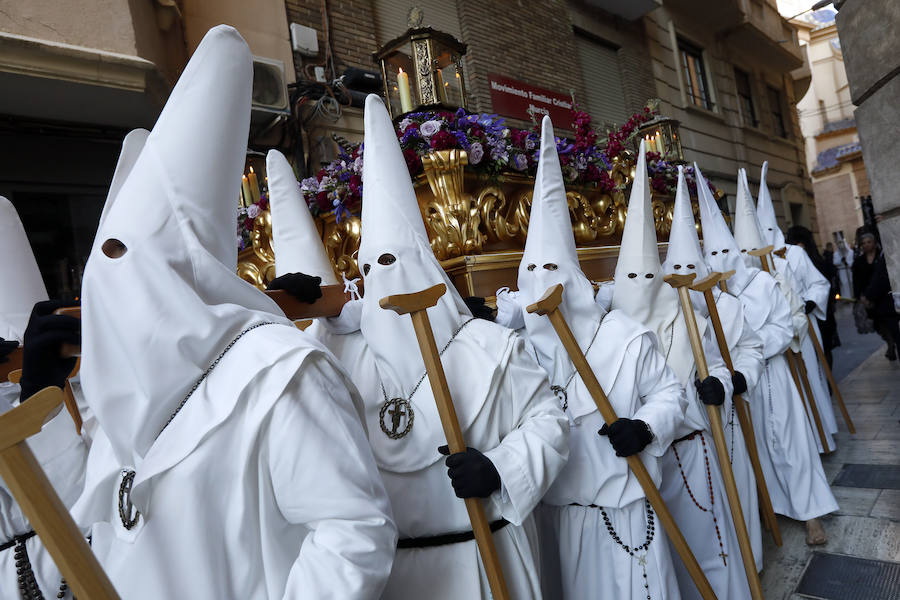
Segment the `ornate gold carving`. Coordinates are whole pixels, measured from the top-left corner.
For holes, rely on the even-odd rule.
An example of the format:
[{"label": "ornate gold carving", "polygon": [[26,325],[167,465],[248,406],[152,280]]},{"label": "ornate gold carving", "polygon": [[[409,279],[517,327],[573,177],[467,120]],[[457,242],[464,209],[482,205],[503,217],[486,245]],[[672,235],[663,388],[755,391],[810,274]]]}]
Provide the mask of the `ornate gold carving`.
[{"label": "ornate gold carving", "polygon": [[520,194],[516,201],[509,201],[507,193],[498,185],[491,184],[479,190],[475,204],[480,208],[482,223],[489,241],[498,242],[524,242],[527,230],[530,210],[531,198],[530,193]]},{"label": "ornate gold carving", "polygon": [[359,217],[353,216],[342,219],[340,223],[336,222],[334,214],[324,217],[324,244],[328,255],[337,272],[342,274],[348,279],[353,279],[360,276],[357,260],[357,253],[359,248],[361,231],[361,222]]},{"label": "ornate gold carving", "polygon": [[423,167],[433,199],[426,201],[420,205],[431,242],[432,249],[439,260],[465,255],[478,254],[483,250],[484,236],[480,229],[481,215],[477,201],[469,194],[465,193],[463,177],[464,167],[469,162],[465,151],[453,149],[433,152],[423,157]]},{"label": "ornate gold carving", "polygon": [[250,236],[252,244],[251,248],[240,251],[237,272],[238,276],[264,291],[266,285],[275,277],[274,252],[272,245],[272,233],[271,214],[269,210],[263,210],[255,220],[253,229]]},{"label": "ornate gold carving", "polygon": [[430,40],[426,39],[419,39],[412,42],[413,50],[415,57],[415,64],[419,66],[416,75],[416,80],[419,87],[420,97],[420,101],[422,105],[437,104],[439,100],[435,90],[434,79],[431,56]]}]

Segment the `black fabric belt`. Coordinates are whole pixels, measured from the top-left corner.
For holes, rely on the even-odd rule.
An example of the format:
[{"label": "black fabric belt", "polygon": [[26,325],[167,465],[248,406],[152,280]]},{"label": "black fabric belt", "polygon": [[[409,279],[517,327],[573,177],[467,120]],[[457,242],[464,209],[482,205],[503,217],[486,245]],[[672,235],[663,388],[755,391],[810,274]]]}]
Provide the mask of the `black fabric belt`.
[{"label": "black fabric belt", "polygon": [[702,431],[698,430],[687,435],[677,439],[672,442],[672,444],[676,444],[681,442],[690,440],[694,439],[697,435],[702,435]]},{"label": "black fabric belt", "polygon": [[[397,549],[423,548],[461,543],[471,541],[475,539],[474,532],[470,530],[462,532],[411,538],[403,538],[398,540]],[[489,524],[492,533],[502,529],[510,524],[507,520],[502,518]]]},{"label": "black fabric belt", "polygon": [[0,552],[7,550],[11,548],[17,544],[28,540],[36,535],[34,531],[30,531],[22,535],[15,536],[11,539],[0,546]]},{"label": "black fabric belt", "polygon": [[601,506],[594,504],[587,505],[583,505],[578,503],[570,503],[569,506],[576,506],[588,508],[602,508]]}]

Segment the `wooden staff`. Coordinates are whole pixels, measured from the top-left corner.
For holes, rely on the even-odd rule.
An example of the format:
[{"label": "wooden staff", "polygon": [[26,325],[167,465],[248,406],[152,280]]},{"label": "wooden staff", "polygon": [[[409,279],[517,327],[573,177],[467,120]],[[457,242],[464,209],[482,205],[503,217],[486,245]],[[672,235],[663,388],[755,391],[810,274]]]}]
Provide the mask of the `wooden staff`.
[{"label": "wooden staff", "polygon": [[[743,438],[754,473],[759,496],[762,506],[763,519],[773,536],[774,541],[777,546],[782,546],[782,538],[761,466],[752,424],[749,419],[749,410],[746,403],[740,394],[735,394],[732,400],[742,431]],[[729,372],[733,375],[735,371],[712,290],[721,277],[722,273],[711,273],[709,277],[694,284],[690,289],[703,293],[715,334],[720,352]]]},{"label": "wooden staff", "polygon": [[[580,376],[595,401],[597,408],[607,425],[611,425],[619,419],[606,395],[558,307],[562,300],[563,284],[558,284],[548,289],[541,299],[526,308],[527,312],[548,316],[556,332]],[[709,600],[717,598],[713,590],[679,528],[664,502],[657,488],[638,455],[626,456],[628,466],[637,479],[650,503],[703,598]]]},{"label": "wooden staff", "polygon": [[61,388],[47,387],[23,403],[0,416],[0,475],[49,553],[76,597],[94,600],[119,600],[117,593],[26,442],[26,438],[39,432],[46,421],[53,416],[63,402],[63,394]]},{"label": "wooden staff", "polygon": [[[811,414],[814,427],[818,435],[824,452],[827,453],[831,452],[823,426],[816,402],[801,353],[788,348],[785,353],[793,379],[806,409],[808,420]],[[771,275],[774,270],[774,262],[769,255],[772,251],[773,245],[757,250],[751,250],[749,254],[760,257],[762,268]]]},{"label": "wooden staff", "polygon": [[807,317],[810,336],[819,360],[827,376],[832,392],[837,400],[841,412],[851,434],[856,434],[855,427],[851,419],[838,386],[834,379],[832,371],[828,363],[812,322],[808,314]]},{"label": "wooden staff", "polygon": [[[434,306],[446,291],[445,284],[439,284],[419,292],[387,296],[379,301],[381,308],[394,311],[400,314],[410,314],[448,445],[451,454],[466,452],[466,446],[452,400],[426,308]],[[482,501],[478,498],[466,498],[465,503],[476,541],[488,579],[492,596],[499,600],[509,600],[509,594]]]},{"label": "wooden staff", "polygon": [[[718,406],[705,405],[716,449],[730,507],[732,519],[737,535],[742,559],[752,598],[756,600],[762,600],[763,594],[750,542],[730,461],[720,414]],[[701,381],[705,380],[709,374],[700,336],[689,293],[689,288],[696,276],[672,274],[665,277],[664,281],[677,290],[686,324],[698,375]]]}]

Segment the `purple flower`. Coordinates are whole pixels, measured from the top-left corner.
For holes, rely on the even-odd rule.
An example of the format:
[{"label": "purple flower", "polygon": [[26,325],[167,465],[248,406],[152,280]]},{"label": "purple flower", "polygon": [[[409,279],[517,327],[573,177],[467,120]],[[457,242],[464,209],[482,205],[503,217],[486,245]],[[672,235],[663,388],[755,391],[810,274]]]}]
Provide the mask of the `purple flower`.
[{"label": "purple flower", "polygon": [[251,204],[247,209],[247,214],[248,218],[252,219],[256,219],[260,214],[260,210],[259,206],[255,204]]},{"label": "purple flower", "polygon": [[469,164],[474,165],[479,164],[483,158],[484,152],[481,142],[473,142],[470,147],[468,151]]},{"label": "purple flower", "polygon": [[457,130],[452,132],[463,149],[468,149],[470,145],[469,141],[464,131]]},{"label": "purple flower", "polygon": [[441,126],[441,122],[436,120],[430,120],[424,122],[420,127],[420,131],[423,137],[429,138],[440,130]]},{"label": "purple flower", "polygon": [[403,143],[408,143],[413,140],[419,137],[419,130],[414,128],[410,128],[405,131],[402,136],[401,141]]},{"label": "purple flower", "polygon": [[313,193],[318,191],[318,182],[317,178],[313,176],[303,179],[300,187],[302,192],[313,192]]},{"label": "purple flower", "polygon": [[527,169],[528,163],[526,156],[523,154],[515,154],[512,162],[514,167],[518,170],[523,171]]}]

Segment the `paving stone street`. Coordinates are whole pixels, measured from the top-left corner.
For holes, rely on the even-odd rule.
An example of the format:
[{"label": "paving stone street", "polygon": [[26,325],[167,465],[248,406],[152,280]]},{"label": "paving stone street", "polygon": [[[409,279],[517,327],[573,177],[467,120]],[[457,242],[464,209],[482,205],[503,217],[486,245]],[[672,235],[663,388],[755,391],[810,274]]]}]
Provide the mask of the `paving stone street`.
[{"label": "paving stone street", "polygon": [[[784,544],[778,549],[764,531],[765,568],[761,576],[766,600],[805,600],[811,598],[830,600],[895,600],[900,597],[900,492],[900,365],[897,361],[889,362],[884,356],[885,346],[877,335],[858,336],[854,330],[848,308],[844,307],[838,315],[843,346],[834,351],[835,368],[842,394],[856,428],[856,435],[850,434],[836,406],[839,429],[836,451],[822,458],[824,469],[840,507],[839,511],[822,519],[830,540],[825,546],[810,548],[805,543],[805,529],[803,524],[779,517]],[[867,587],[865,569],[847,556],[893,563],[869,563],[875,577],[883,579],[888,572],[888,581],[875,591]],[[835,569],[811,569],[804,582],[804,574],[812,563],[841,565],[841,561],[852,570],[853,576]],[[827,595],[803,594],[818,583],[845,590]],[[841,379],[840,363],[861,361],[860,349],[869,355]],[[857,487],[861,479],[853,474],[869,474],[871,481],[862,483],[873,487]],[[834,582],[814,581],[810,578],[827,578],[832,575]],[[855,486],[834,484],[840,474],[840,483],[850,483]]]}]

